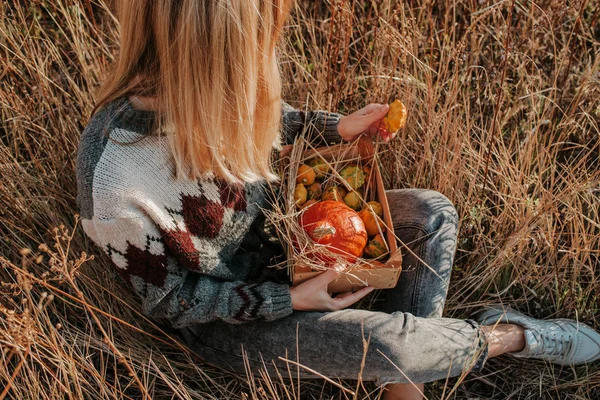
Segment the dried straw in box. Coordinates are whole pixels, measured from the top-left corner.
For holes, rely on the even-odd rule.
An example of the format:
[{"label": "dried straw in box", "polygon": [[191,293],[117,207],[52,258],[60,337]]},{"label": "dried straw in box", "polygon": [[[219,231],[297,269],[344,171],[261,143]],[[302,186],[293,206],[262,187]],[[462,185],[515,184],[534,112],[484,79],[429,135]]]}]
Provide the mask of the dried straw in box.
[{"label": "dried straw in box", "polygon": [[[295,180],[299,166],[314,157],[319,157],[315,144],[310,142],[303,137],[299,137],[295,142],[290,153],[286,154],[276,161],[276,169],[282,178],[281,186],[277,188],[271,187],[273,194],[272,199],[278,199],[272,202],[272,210],[265,210],[266,217],[275,227],[280,240],[284,245],[286,251],[288,271],[293,271],[294,265],[300,262],[316,271],[325,269],[323,263],[318,261],[318,255],[325,255],[344,265],[349,264],[341,255],[333,253],[326,246],[315,243],[306,233],[299,223],[299,217],[303,210],[296,206],[294,199]],[[348,165],[356,164],[363,168],[366,164],[371,167],[371,173],[365,178],[363,204],[372,200],[376,200],[376,188],[373,169],[375,158],[363,164],[361,158],[353,154],[357,142],[345,142],[337,145],[320,147],[319,150],[333,154],[328,161],[324,156],[320,158],[328,165],[330,170],[325,180],[321,182],[323,193],[331,185],[344,186],[349,192],[353,190],[339,174],[340,170]],[[348,272],[359,265],[370,264],[370,260],[359,258],[355,264],[348,266]]]}]

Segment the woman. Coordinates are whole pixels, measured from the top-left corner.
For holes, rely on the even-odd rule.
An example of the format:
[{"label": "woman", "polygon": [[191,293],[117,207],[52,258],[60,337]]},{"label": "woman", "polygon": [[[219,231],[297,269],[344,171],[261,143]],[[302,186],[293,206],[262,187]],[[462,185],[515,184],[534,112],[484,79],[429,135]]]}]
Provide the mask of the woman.
[{"label": "woman", "polygon": [[[120,2],[121,39],[120,57],[101,89],[94,115],[82,135],[78,157],[78,199],[85,231],[108,255],[117,269],[141,299],[144,313],[153,318],[164,318],[184,336],[189,346],[211,363],[243,372],[242,354],[246,355],[252,368],[286,368],[285,359],[297,360],[303,365],[330,377],[357,379],[363,355],[363,337],[371,337],[361,377],[387,386],[384,398],[421,398],[422,383],[481,369],[487,358],[507,353],[565,364],[591,362],[600,356],[600,336],[590,328],[574,321],[541,321],[498,307],[483,311],[476,320],[441,319],[456,243],[457,214],[448,200],[439,193],[425,190],[394,190],[387,193],[397,236],[412,249],[405,254],[402,277],[397,287],[388,291],[384,311],[345,309],[372,291],[371,287],[333,297],[326,292],[327,284],[339,274],[331,270],[292,288],[267,267],[282,258],[282,249],[260,209],[270,207],[266,194],[267,183],[278,180],[270,168],[271,152],[303,133],[326,142],[350,141],[362,134],[381,136],[387,142],[394,136],[379,127],[388,107],[375,103],[345,117],[334,113],[298,111],[281,102],[281,85],[275,49],[291,5],[288,0],[155,0],[124,0]],[[308,369],[299,369],[303,377],[313,376]]]}]

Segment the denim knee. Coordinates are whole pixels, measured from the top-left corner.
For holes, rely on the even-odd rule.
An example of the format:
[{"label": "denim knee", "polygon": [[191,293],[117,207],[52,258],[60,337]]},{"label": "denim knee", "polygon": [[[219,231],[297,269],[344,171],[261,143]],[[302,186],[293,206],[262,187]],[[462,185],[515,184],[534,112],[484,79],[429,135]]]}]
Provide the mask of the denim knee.
[{"label": "denim knee", "polygon": [[456,229],[458,228],[458,215],[455,207],[451,201],[445,196],[439,192],[428,190],[426,193],[425,200],[421,204],[422,209],[420,215],[424,216],[423,221],[425,229],[429,232],[436,232],[446,225],[450,225]]},{"label": "denim knee", "polygon": [[458,215],[456,209],[450,200],[445,196],[437,191],[425,189],[395,189],[386,192],[390,209],[395,227],[402,225],[410,225],[417,226],[429,233],[437,231],[446,225],[450,225],[457,229],[458,225]]}]

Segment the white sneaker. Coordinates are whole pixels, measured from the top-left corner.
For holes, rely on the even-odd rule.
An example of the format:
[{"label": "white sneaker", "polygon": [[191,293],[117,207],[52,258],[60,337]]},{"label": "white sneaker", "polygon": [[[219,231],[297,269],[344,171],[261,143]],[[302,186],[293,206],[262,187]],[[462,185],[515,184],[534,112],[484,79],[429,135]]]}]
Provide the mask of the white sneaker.
[{"label": "white sneaker", "polygon": [[541,359],[560,365],[571,365],[589,363],[600,359],[600,334],[590,327],[578,321],[567,319],[539,320],[525,315],[500,305],[495,305],[484,308],[474,319],[481,325],[492,325],[506,323],[521,325],[525,330],[525,338],[526,344],[524,350],[516,353],[508,353],[516,357]]}]

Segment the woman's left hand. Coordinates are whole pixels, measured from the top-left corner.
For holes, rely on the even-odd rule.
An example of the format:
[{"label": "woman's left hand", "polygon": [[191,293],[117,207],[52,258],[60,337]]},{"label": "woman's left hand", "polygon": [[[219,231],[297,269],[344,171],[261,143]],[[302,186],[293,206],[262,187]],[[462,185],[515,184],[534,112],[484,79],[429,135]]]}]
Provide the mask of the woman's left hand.
[{"label": "woman's left hand", "polygon": [[383,124],[382,120],[389,110],[389,105],[385,104],[372,103],[349,115],[341,117],[338,124],[338,134],[346,141],[351,141],[363,133],[372,136],[379,135],[386,143],[395,137],[395,133],[389,133]]}]

